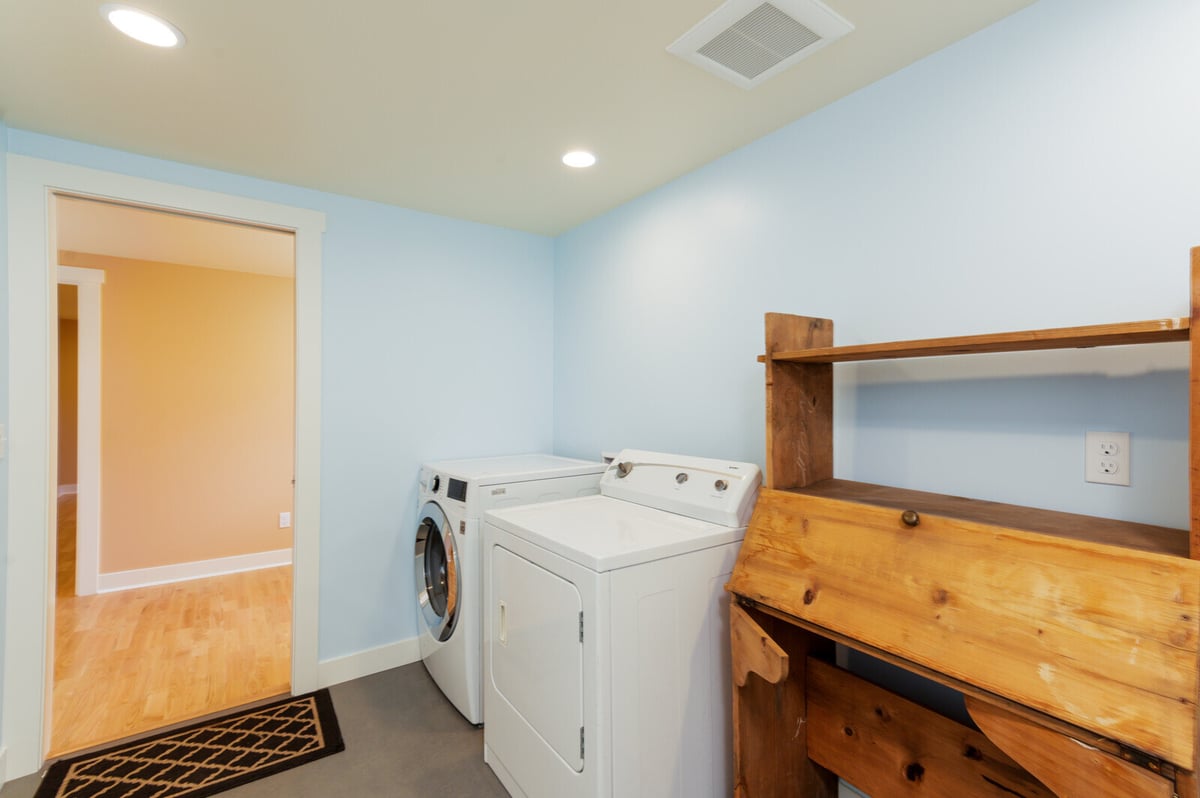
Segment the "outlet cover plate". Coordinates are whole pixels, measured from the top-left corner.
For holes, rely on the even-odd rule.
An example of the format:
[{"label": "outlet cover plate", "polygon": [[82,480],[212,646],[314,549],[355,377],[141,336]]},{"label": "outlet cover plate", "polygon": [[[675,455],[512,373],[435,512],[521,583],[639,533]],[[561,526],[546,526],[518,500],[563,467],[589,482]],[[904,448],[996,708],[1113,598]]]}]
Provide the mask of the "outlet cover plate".
[{"label": "outlet cover plate", "polygon": [[1130,468],[1130,436],[1128,432],[1099,432],[1087,431],[1085,435],[1085,481],[1095,483],[1129,486],[1131,473]]}]

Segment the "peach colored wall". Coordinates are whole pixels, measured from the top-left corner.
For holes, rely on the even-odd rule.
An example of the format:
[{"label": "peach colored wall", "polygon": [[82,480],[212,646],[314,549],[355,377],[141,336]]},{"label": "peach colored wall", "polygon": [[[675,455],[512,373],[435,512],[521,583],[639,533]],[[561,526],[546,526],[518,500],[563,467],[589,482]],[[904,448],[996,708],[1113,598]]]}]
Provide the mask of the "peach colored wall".
[{"label": "peach colored wall", "polygon": [[59,261],[65,265],[104,268],[106,279],[101,291],[101,573],[107,573],[290,548],[291,529],[278,529],[278,513],[292,510],[294,373],[294,279],[63,252]]},{"label": "peach colored wall", "polygon": [[[77,451],[77,380],[78,346],[77,334],[78,322],[72,319],[60,318],[58,331],[59,343],[59,401],[58,424],[58,485],[76,485]],[[72,286],[60,286],[60,293],[62,288],[75,288]]]}]

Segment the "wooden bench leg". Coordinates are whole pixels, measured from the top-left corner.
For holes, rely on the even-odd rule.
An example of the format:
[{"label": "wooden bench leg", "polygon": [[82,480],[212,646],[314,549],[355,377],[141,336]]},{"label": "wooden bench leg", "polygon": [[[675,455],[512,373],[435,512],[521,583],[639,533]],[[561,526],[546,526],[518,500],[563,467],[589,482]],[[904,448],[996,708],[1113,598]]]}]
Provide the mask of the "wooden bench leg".
[{"label": "wooden bench leg", "polygon": [[[807,752],[806,662],[810,653],[831,653],[832,642],[765,615],[748,611],[739,606],[734,597],[731,609],[733,660],[735,679],[733,699],[736,798],[837,798],[837,775],[811,762]],[[773,684],[758,674],[764,674],[779,681]]]}]

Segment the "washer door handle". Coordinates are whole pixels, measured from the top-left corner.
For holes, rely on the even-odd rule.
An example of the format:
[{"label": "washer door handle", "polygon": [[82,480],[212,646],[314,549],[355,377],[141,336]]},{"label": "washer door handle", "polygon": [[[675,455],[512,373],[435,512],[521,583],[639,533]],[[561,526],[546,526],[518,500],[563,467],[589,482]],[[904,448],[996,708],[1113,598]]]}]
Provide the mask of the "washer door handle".
[{"label": "washer door handle", "polygon": [[498,602],[498,640],[501,645],[507,645],[507,607],[505,602],[502,600]]}]

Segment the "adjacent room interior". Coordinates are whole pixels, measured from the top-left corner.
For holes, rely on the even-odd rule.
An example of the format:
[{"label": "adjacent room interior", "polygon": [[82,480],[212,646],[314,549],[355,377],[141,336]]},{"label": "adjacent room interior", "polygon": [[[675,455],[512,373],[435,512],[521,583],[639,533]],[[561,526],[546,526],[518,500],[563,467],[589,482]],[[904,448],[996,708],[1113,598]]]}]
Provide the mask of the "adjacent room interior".
[{"label": "adjacent room interior", "polygon": [[[288,233],[61,195],[56,201],[59,276],[57,572],[50,756],[56,756],[290,691],[292,462],[294,433],[293,246]],[[85,441],[83,458],[97,467],[79,469],[81,439]],[[81,292],[85,322],[80,329]]]}]

